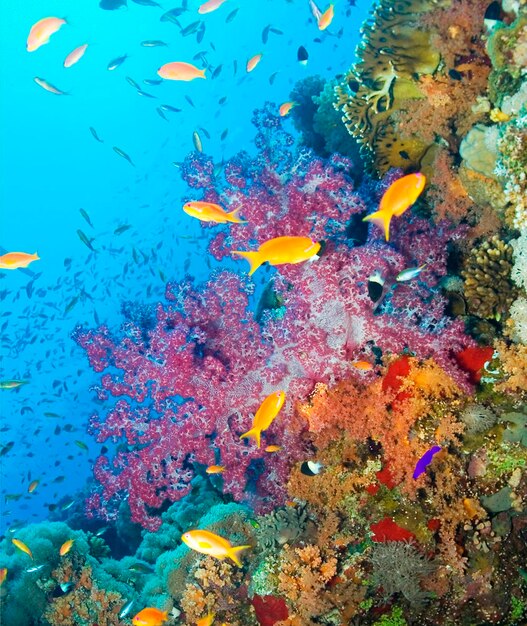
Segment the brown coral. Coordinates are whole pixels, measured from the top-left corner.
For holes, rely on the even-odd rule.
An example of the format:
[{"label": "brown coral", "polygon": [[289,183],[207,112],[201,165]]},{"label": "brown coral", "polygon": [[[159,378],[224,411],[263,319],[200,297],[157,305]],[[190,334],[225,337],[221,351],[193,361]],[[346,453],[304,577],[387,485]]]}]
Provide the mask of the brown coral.
[{"label": "brown coral", "polygon": [[187,583],[181,601],[181,606],[186,616],[187,620],[193,623],[211,611],[228,622],[232,626],[250,626],[257,623],[252,609],[247,601],[247,589],[243,586],[244,578],[243,571],[227,561],[220,561],[212,557],[207,557],[196,562],[190,577],[191,581]]},{"label": "brown coral", "polygon": [[461,274],[464,279],[464,288],[465,298],[470,313],[482,318],[499,320],[506,316],[511,305],[516,296],[516,289],[510,280],[513,250],[511,245],[494,235],[491,239],[472,249],[464,264],[464,268]]},{"label": "brown coral", "polygon": [[119,593],[105,590],[100,588],[92,576],[92,568],[86,564],[80,572],[78,580],[71,591],[60,597],[51,600],[46,609],[44,617],[51,626],[70,626],[74,624],[78,626],[90,626],[95,623],[101,626],[124,626],[124,622],[119,619],[119,613],[126,601]]}]

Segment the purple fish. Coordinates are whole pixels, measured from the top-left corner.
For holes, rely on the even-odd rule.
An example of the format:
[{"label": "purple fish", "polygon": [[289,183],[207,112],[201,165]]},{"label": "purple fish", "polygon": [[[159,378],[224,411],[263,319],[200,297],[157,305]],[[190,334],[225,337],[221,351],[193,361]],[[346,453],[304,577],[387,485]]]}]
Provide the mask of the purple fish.
[{"label": "purple fish", "polygon": [[423,455],[418,461],[417,461],[413,475],[413,478],[416,479],[425,472],[427,468],[432,461],[433,457],[442,449],[441,446],[433,446],[427,451]]}]

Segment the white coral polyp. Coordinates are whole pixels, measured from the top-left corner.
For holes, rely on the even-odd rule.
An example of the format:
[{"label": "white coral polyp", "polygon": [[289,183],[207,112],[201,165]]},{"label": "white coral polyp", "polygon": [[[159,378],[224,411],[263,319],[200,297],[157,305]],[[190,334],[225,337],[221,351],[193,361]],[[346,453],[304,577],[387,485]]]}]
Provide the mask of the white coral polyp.
[{"label": "white coral polyp", "polygon": [[514,301],[510,309],[510,316],[513,323],[511,338],[517,343],[527,345],[527,298],[523,297],[520,297]]}]

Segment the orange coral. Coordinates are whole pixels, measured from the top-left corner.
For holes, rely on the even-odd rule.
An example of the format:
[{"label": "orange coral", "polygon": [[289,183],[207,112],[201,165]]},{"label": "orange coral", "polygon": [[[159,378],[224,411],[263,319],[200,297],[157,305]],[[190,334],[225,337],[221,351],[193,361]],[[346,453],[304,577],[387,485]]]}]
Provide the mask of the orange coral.
[{"label": "orange coral", "polygon": [[[383,390],[381,381],[376,381],[367,386],[348,380],[342,381],[332,388],[319,384],[307,403],[297,407],[298,412],[308,421],[310,431],[317,434],[316,441],[319,446],[337,438],[343,430],[351,440],[364,442],[369,438],[382,444],[384,458],[390,460],[390,470],[396,485],[405,479],[407,489],[412,491],[416,488],[412,476],[416,461],[424,454],[436,437],[440,436],[442,445],[456,440],[456,435],[462,430],[456,426],[441,402],[445,400],[453,400],[460,395],[460,391],[452,380],[432,361],[420,363],[412,358],[410,371],[397,393],[405,392],[406,399],[397,403],[397,408],[392,407],[393,394]],[[325,484],[332,500],[338,492],[351,489],[359,484],[356,478],[328,477]],[[430,413],[435,402],[440,410],[438,415]],[[421,435],[416,436],[416,427]],[[298,485],[299,479],[294,477]]]},{"label": "orange coral", "polygon": [[527,346],[520,344],[508,344],[502,341],[499,341],[494,345],[499,355],[500,367],[506,377],[504,381],[500,382],[495,386],[498,390],[510,393],[516,395],[521,398],[527,396]]},{"label": "orange coral", "polygon": [[304,619],[304,624],[312,624],[312,619],[329,610],[330,606],[320,594],[337,573],[337,560],[334,552],[330,549],[323,551],[319,546],[309,545],[303,548],[291,548],[287,545],[282,552],[280,561],[281,565],[278,588],[292,606],[294,613]]}]

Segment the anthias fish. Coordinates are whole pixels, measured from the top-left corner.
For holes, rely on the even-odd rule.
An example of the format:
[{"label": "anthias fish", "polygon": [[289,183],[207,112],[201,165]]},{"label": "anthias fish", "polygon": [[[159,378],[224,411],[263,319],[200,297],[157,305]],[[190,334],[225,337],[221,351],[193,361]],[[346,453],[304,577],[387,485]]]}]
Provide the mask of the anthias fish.
[{"label": "anthias fish", "polygon": [[51,36],[59,30],[66,23],[65,19],[54,17],[48,17],[40,20],[33,25],[30,30],[26,45],[27,51],[31,52],[35,51],[43,45],[48,43]]},{"label": "anthias fish", "polygon": [[201,201],[189,201],[183,207],[183,211],[190,216],[204,222],[225,223],[229,222],[234,223],[246,223],[238,217],[238,215],[240,208],[235,209],[229,213],[219,204]]},{"label": "anthias fish", "polygon": [[308,237],[283,236],[272,239],[265,242],[255,252],[235,251],[231,252],[244,258],[250,263],[250,268],[249,275],[252,275],[263,263],[267,262],[271,265],[275,266],[289,263],[294,264],[305,261],[317,255],[321,248],[321,244],[312,240]]},{"label": "anthias fish", "polygon": [[200,553],[215,557],[220,560],[228,558],[234,562],[238,567],[243,566],[239,558],[239,553],[252,547],[251,545],[232,546],[228,540],[212,532],[204,530],[190,530],[182,535],[181,539],[188,547]]},{"label": "anthias fish", "polygon": [[426,182],[426,177],[421,173],[413,173],[400,178],[390,185],[382,197],[378,211],[375,212],[365,217],[363,221],[370,221],[382,229],[384,233],[386,241],[389,241],[390,235],[390,224],[391,220],[394,216],[399,217],[409,208],[414,204],[424,189]]},{"label": "anthias fish", "polygon": [[277,391],[267,396],[260,406],[255,415],[253,421],[252,428],[248,431],[240,436],[240,439],[245,438],[249,438],[254,439],[259,449],[261,444],[261,433],[268,429],[282,408],[285,401],[285,392],[281,391]]}]

